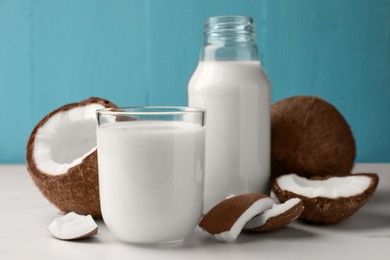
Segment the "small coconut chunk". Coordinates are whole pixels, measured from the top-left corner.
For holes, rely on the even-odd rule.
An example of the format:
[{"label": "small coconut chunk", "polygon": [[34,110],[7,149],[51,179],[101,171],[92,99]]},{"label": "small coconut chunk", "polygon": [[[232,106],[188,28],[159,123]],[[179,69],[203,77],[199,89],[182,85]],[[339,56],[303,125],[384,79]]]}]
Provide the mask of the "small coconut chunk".
[{"label": "small coconut chunk", "polygon": [[48,228],[51,235],[58,239],[63,240],[75,240],[84,238],[92,236],[96,234],[98,230],[98,226],[90,215],[85,216],[77,214],[73,212],[71,212],[66,215],[55,219],[51,223]]},{"label": "small coconut chunk", "polygon": [[273,204],[273,200],[265,195],[253,193],[241,195],[232,197],[221,202],[212,208],[202,219],[199,225],[202,229],[211,234],[219,241],[224,242],[231,242],[235,241],[246,223],[255,216],[262,213],[266,210],[271,208]]},{"label": "small coconut chunk", "polygon": [[250,220],[244,227],[245,230],[256,232],[263,231],[268,231],[277,229],[283,227],[287,225],[296,219],[300,216],[304,209],[303,203],[301,199],[296,198],[292,198],[281,204],[274,204],[272,208],[267,210],[263,213]]}]

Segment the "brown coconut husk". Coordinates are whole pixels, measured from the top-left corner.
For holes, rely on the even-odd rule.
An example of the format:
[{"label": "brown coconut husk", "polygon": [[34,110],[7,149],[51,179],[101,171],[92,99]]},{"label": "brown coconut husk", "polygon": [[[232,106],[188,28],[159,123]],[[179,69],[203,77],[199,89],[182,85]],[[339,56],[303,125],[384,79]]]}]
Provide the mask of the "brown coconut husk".
[{"label": "brown coconut husk", "polygon": [[33,159],[34,141],[38,129],[46,123],[54,114],[93,103],[96,103],[108,108],[114,108],[117,106],[107,100],[96,97],[92,97],[78,103],[74,103],[63,106],[53,111],[47,115],[36,125],[31,134],[27,144],[27,151],[26,158],[28,171],[34,182],[46,198],[60,210],[65,213],[73,211],[82,215],[91,215],[95,218],[101,218],[100,202],[99,197],[97,153],[96,149],[79,164],[69,169],[68,172],[60,175],[51,175],[50,173],[44,172],[38,169]]},{"label": "brown coconut husk", "polygon": [[350,127],[344,118],[336,108],[329,103],[318,97],[308,96],[296,96],[279,101],[272,105],[271,137],[272,141],[271,152],[271,171],[274,178],[281,175],[293,172],[306,177],[315,176],[323,176],[332,175],[335,171],[339,174],[349,174],[353,166],[356,153],[355,142]]},{"label": "brown coconut husk", "polygon": [[[351,174],[354,176],[366,176],[372,179],[370,186],[360,194],[349,197],[342,197],[335,199],[323,197],[308,198],[304,196],[286,190],[282,190],[278,185],[276,181],[273,183],[272,188],[280,202],[284,202],[292,198],[298,198],[302,200],[304,205],[304,210],[301,215],[300,218],[307,221],[320,224],[336,224],[352,216],[371,198],[377,187],[379,180],[378,174],[366,173],[361,173],[359,174]],[[334,176],[318,176],[314,179],[320,180],[324,180]]]},{"label": "brown coconut husk", "polygon": [[200,227],[206,231],[211,234],[219,234],[226,231],[230,230],[235,223],[242,214],[254,203],[259,200],[264,198],[268,198],[268,196],[262,194],[254,193],[250,193],[242,195],[236,196],[225,200],[221,202],[215,206],[204,216],[199,224]]}]

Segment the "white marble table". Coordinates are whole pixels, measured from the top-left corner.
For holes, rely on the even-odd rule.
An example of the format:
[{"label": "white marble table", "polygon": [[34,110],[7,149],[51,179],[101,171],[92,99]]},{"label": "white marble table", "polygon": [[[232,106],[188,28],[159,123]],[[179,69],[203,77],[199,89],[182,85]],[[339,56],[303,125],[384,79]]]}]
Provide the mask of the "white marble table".
[{"label": "white marble table", "polygon": [[159,247],[155,248],[139,247],[119,242],[109,232],[102,221],[98,221],[99,233],[93,238],[77,242],[67,242],[54,239],[47,231],[47,227],[54,218],[59,216],[58,210],[47,201],[36,188],[26,170],[24,165],[0,165],[0,260],[29,259],[86,259],[190,259],[217,259],[221,260],[234,259],[244,260],[249,259],[296,259],[300,260],[309,259],[361,259],[390,260],[390,164],[359,164],[355,167],[354,172],[379,172],[380,182],[377,191],[374,196],[356,215],[342,223],[331,226],[322,226],[312,225],[296,222],[283,229],[277,231],[259,234],[241,234],[235,244],[225,244],[217,242],[197,228],[190,238],[181,244],[174,247]]}]

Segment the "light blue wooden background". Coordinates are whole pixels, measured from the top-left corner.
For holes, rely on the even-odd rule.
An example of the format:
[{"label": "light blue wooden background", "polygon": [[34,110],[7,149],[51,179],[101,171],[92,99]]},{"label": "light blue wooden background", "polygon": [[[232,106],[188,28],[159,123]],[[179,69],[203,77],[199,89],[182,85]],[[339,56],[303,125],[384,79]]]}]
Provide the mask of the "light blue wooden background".
[{"label": "light blue wooden background", "polygon": [[261,51],[261,59],[273,86],[273,102],[292,95],[319,95],[334,104],[344,115],[352,127],[357,141],[358,161],[375,162],[390,162],[390,0],[329,0],[325,1],[303,0],[270,1],[262,0],[163,0],[0,0],[0,163],[20,163],[25,161],[25,144],[34,125],[48,112],[64,104],[93,96],[104,97],[120,105],[186,105],[187,100],[186,93],[187,82],[196,65],[202,40],[203,21],[209,16],[230,14],[253,15],[257,24],[257,38]]}]

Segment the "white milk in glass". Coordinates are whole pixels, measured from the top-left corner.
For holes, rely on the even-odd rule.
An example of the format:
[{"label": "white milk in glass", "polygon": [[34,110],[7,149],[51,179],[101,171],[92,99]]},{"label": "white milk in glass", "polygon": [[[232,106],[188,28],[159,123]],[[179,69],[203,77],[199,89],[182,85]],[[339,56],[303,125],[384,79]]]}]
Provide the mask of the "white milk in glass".
[{"label": "white milk in glass", "polygon": [[104,221],[108,227],[120,240],[138,243],[151,243],[163,241],[174,241],[188,236],[197,225],[202,211],[204,160],[204,148],[205,128],[194,123],[174,121],[135,121],[111,123],[97,127],[100,197]]},{"label": "white milk in glass", "polygon": [[207,127],[206,144],[206,163],[204,212],[207,212],[210,208],[230,195],[251,192],[259,192],[267,194],[268,190],[270,167],[270,90],[269,83],[262,69],[259,61],[200,61],[188,85],[189,106],[207,109],[206,120]]}]

